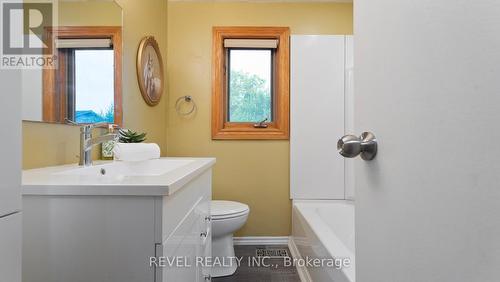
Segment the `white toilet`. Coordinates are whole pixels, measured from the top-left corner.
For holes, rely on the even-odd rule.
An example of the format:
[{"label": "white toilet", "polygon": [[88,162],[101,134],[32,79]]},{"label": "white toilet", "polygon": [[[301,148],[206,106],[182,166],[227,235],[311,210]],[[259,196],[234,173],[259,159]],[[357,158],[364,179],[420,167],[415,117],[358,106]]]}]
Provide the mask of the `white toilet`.
[{"label": "white toilet", "polygon": [[237,268],[233,243],[233,233],[242,227],[245,223],[248,217],[250,211],[248,205],[242,203],[230,201],[213,200],[211,204],[212,234],[212,256],[215,262],[217,260],[221,263],[220,265],[216,264],[212,267],[212,277],[228,276],[234,274]]}]

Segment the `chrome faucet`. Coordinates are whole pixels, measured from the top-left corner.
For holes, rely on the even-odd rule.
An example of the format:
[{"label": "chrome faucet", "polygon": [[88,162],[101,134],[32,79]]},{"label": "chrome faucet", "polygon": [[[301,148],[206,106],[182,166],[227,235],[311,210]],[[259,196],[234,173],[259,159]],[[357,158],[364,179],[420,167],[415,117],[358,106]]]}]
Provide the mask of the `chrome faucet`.
[{"label": "chrome faucet", "polygon": [[118,134],[110,133],[93,138],[92,135],[92,131],[94,128],[108,126],[113,129],[117,127],[116,125],[105,123],[97,123],[93,124],[88,124],[81,126],[80,131],[80,147],[79,166],[92,166],[92,150],[93,146],[100,144],[104,142],[115,140],[115,142],[118,138]]}]

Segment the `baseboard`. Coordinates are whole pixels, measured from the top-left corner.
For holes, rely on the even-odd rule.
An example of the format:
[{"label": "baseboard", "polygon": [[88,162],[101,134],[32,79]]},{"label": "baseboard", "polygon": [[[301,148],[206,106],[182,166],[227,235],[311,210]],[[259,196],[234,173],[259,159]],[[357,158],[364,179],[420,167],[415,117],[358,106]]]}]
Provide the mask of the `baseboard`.
[{"label": "baseboard", "polygon": [[288,245],[289,243],[289,237],[287,236],[248,236],[244,237],[234,237],[233,240],[234,245]]},{"label": "baseboard", "polygon": [[[301,266],[296,265],[296,268],[301,281],[302,282],[313,282],[305,266],[299,267]],[[293,259],[301,259],[301,256],[295,243],[293,239],[293,237],[290,237],[288,245],[290,251],[290,255],[291,255]]]}]

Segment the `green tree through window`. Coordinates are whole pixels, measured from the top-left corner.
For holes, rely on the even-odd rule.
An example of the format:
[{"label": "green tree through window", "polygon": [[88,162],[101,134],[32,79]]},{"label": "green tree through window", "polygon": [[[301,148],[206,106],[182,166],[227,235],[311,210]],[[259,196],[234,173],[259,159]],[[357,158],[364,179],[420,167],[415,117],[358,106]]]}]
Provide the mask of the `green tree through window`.
[{"label": "green tree through window", "polygon": [[250,74],[245,72],[235,70],[231,70],[229,86],[229,122],[258,122],[267,118],[270,122],[272,118],[271,113],[271,93],[269,85],[265,80],[254,74]]}]

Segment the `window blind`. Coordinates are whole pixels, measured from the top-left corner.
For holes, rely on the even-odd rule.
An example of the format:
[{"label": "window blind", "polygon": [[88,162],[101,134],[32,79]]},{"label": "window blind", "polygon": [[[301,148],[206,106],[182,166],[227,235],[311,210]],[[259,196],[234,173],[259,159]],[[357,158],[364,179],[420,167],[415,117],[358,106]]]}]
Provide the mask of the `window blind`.
[{"label": "window blind", "polygon": [[278,46],[278,40],[276,39],[225,39],[224,42],[224,47],[227,48],[245,48],[266,49],[276,49]]},{"label": "window blind", "polygon": [[108,48],[112,47],[112,43],[111,39],[107,38],[101,39],[86,39],[81,38],[83,39],[56,39],[55,44],[57,49],[68,48]]}]

